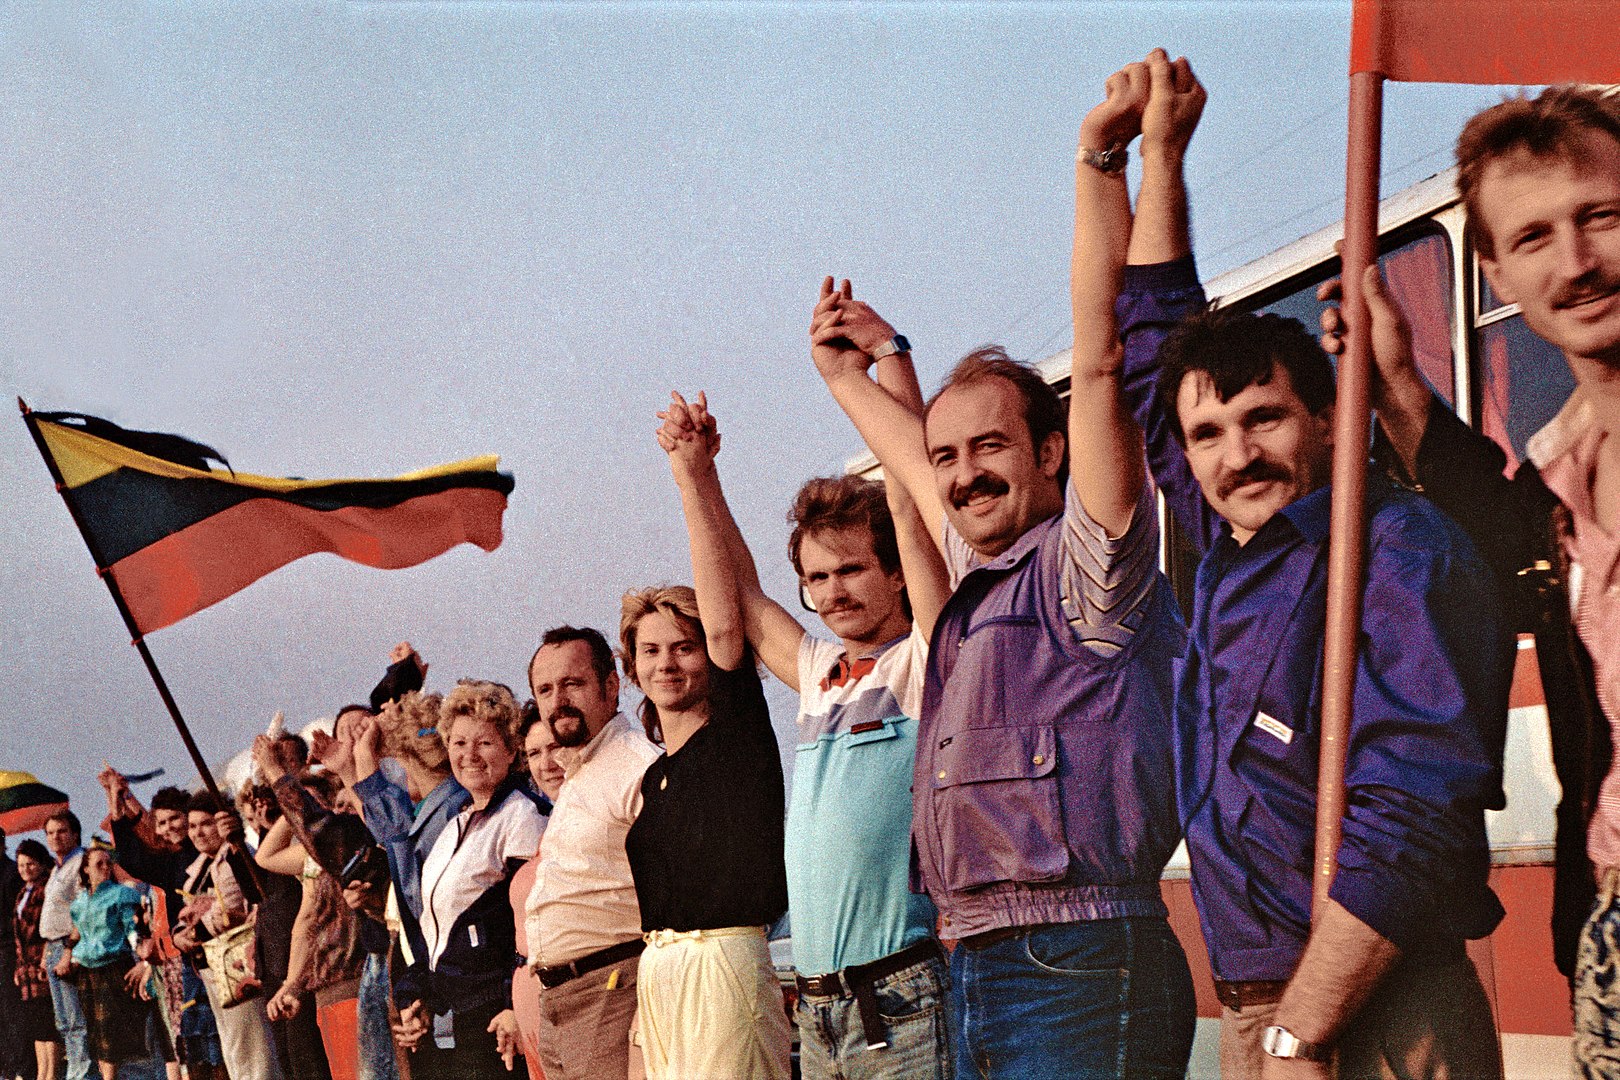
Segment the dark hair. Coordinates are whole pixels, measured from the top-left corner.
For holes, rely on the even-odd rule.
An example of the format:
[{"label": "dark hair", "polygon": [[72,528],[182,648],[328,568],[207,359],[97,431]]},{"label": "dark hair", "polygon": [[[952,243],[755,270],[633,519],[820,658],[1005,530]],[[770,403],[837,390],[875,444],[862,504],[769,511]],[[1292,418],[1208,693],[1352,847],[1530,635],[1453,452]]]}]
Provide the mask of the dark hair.
[{"label": "dark hair", "polygon": [[1064,447],[1059,471],[1055,479],[1060,486],[1066,485],[1069,471],[1067,436],[1067,404],[1032,365],[1013,360],[1001,346],[986,346],[964,356],[946,377],[940,388],[925,405],[924,421],[941,397],[949,390],[993,379],[1001,379],[1013,385],[1023,399],[1025,421],[1037,460],[1047,439],[1054,433],[1064,436]]},{"label": "dark hair", "polygon": [[826,530],[867,529],[871,535],[873,548],[880,565],[889,574],[901,569],[894,524],[881,483],[856,476],[846,476],[813,478],[804,484],[796,495],[786,519],[794,526],[788,542],[789,558],[801,579],[804,575],[800,554],[804,538]]},{"label": "dark hair", "polygon": [[303,737],[297,734],[289,732],[284,732],[277,738],[277,742],[286,744],[295,748],[294,755],[300,769],[307,765],[309,757],[309,745]]},{"label": "dark hair", "polygon": [[528,669],[532,688],[532,669],[541,649],[576,641],[584,642],[589,647],[592,667],[600,683],[604,684],[615,671],[613,650],[601,632],[591,628],[577,628],[570,625],[562,625],[548,630],[543,634],[541,642],[531,657]]},{"label": "dark hair", "polygon": [[1188,316],[1165,339],[1158,354],[1159,369],[1157,391],[1175,421],[1170,425],[1173,436],[1183,443],[1185,438],[1177,406],[1178,393],[1187,374],[1200,371],[1209,376],[1219,401],[1226,402],[1249,386],[1268,384],[1275,366],[1287,372],[1297,395],[1313,415],[1334,403],[1336,390],[1331,362],[1316,340],[1299,321],[1270,313],[1260,315],[1213,309]]},{"label": "dark hair", "polygon": [[357,703],[349,703],[339,708],[334,714],[334,723],[344,715],[351,712],[358,712],[368,716],[375,716],[376,712],[368,705]]},{"label": "dark hair", "polygon": [[153,796],[151,804],[152,811],[167,810],[185,813],[191,798],[191,793],[179,787],[168,786],[159,789]]},{"label": "dark hair", "polygon": [[109,847],[98,841],[89,849],[85,853],[80,862],[78,876],[81,889],[88,891],[90,887],[88,868],[89,856],[92,851],[100,850],[105,852],[112,864],[116,867],[118,861],[116,852],[113,848]]},{"label": "dark hair", "polygon": [[212,814],[220,812],[227,809],[224,799],[207,790],[203,790],[193,794],[189,800],[186,808],[188,813],[197,812]]},{"label": "dark hair", "polygon": [[1605,133],[1620,143],[1620,101],[1604,95],[1600,90],[1571,86],[1554,86],[1532,99],[1516,96],[1477,114],[1467,122],[1456,143],[1457,184],[1467,212],[1466,229],[1469,238],[1482,257],[1494,258],[1494,242],[1480,212],[1479,191],[1484,172],[1492,162],[1520,150],[1535,157],[1573,162],[1582,156],[1582,138],[1593,133]]},{"label": "dark hair", "polygon": [[520,705],[518,736],[520,742],[526,740],[528,733],[537,723],[542,722],[537,703],[533,698],[528,698]]},{"label": "dark hair", "polygon": [[281,811],[278,800],[272,787],[266,784],[249,784],[241,794],[241,798],[248,801],[261,802],[265,804],[265,817],[267,821],[273,823],[281,817]]},{"label": "dark hair", "polygon": [[55,865],[55,861],[44,844],[32,837],[21,841],[18,845],[15,854],[19,857],[26,855],[47,869]]},{"label": "dark hair", "polygon": [[53,822],[61,822],[67,826],[76,838],[82,838],[82,826],[78,817],[71,810],[65,809],[51,814],[44,823],[48,825]]}]

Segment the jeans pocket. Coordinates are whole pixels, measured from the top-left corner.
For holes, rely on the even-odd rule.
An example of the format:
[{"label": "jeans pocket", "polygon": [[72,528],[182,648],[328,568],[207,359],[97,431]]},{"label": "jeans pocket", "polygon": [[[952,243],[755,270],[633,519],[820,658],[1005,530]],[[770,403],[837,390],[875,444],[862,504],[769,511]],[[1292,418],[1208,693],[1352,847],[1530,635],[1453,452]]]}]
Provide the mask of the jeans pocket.
[{"label": "jeans pocket", "polygon": [[943,967],[935,962],[903,978],[874,987],[874,995],[879,1015],[886,1021],[901,1022],[931,1016],[939,1012],[945,1003],[946,985],[936,967]]},{"label": "jeans pocket", "polygon": [[1100,922],[1065,924],[1031,930],[1024,938],[1024,950],[1030,962],[1047,972],[1079,978],[1122,978],[1130,964],[1129,930],[1120,919]]}]

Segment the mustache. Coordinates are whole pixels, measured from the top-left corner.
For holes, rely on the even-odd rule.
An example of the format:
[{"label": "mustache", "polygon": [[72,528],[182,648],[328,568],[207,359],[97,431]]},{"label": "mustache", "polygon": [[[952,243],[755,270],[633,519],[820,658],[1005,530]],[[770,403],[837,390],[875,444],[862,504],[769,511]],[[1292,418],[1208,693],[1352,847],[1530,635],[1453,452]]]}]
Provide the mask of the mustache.
[{"label": "mustache", "polygon": [[1620,289],[1620,278],[1608,276],[1601,268],[1595,268],[1562,288],[1551,297],[1549,305],[1557,309],[1568,308],[1612,293]]},{"label": "mustache", "polygon": [[[576,707],[562,705],[545,718],[559,747],[576,747],[584,745],[589,739],[588,726],[582,713]],[[566,734],[557,730],[556,723],[565,718],[575,719],[579,726]]]},{"label": "mustache", "polygon": [[994,497],[1005,495],[1009,490],[1009,485],[1004,479],[988,474],[980,474],[964,487],[953,484],[949,492],[949,499],[954,508],[961,509],[972,499],[982,496]]},{"label": "mustache", "polygon": [[1284,466],[1267,458],[1258,458],[1242,469],[1228,475],[1221,480],[1218,490],[1218,496],[1223,499],[1228,497],[1240,487],[1247,483],[1273,481],[1286,483],[1293,479],[1293,474]]}]

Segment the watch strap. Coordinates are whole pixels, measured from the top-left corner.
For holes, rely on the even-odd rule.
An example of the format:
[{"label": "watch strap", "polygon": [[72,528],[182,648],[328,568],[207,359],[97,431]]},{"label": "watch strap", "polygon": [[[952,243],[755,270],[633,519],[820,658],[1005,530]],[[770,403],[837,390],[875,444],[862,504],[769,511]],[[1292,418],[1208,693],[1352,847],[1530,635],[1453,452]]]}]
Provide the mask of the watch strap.
[{"label": "watch strap", "polygon": [[1124,143],[1116,143],[1101,151],[1082,147],[1078,153],[1078,161],[1106,174],[1118,174],[1124,172],[1128,159],[1128,149]]},{"label": "watch strap", "polygon": [[1285,1027],[1273,1025],[1266,1028],[1262,1034],[1261,1047],[1268,1056],[1285,1059],[1296,1059],[1319,1063],[1328,1062],[1332,1057],[1332,1047],[1326,1044],[1309,1043],[1301,1040]]},{"label": "watch strap", "polygon": [[893,338],[877,347],[872,354],[874,360],[880,360],[891,355],[910,351],[910,343],[904,335],[896,334]]}]

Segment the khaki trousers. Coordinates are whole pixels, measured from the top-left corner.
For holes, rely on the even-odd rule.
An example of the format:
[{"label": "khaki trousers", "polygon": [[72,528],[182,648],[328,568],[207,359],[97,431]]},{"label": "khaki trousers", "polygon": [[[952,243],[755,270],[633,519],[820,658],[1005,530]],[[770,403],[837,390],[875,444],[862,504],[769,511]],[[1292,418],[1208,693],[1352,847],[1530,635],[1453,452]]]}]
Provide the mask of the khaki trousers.
[{"label": "khaki trousers", "polygon": [[649,1080],[788,1080],[791,1035],[781,991],[761,927],[680,932],[657,930],[647,935],[649,944],[642,956],[638,992],[640,1004],[639,1034]]},{"label": "khaki trousers", "polygon": [[546,1080],[639,1080],[644,1075],[641,1052],[630,1044],[630,1034],[636,1015],[638,958],[633,958],[587,973],[553,988],[540,989],[537,1043]]},{"label": "khaki trousers", "polygon": [[[1406,958],[1386,977],[1362,1011],[1354,1018],[1338,1045],[1336,1076],[1343,1080],[1502,1080],[1500,1045],[1490,1007],[1472,962],[1465,956],[1444,959]],[[1276,1004],[1244,1007],[1241,1011],[1223,1006],[1220,1039],[1221,1080],[1246,1080],[1260,1075],[1265,1056],[1261,1046],[1263,1031],[1273,1023]]]}]

